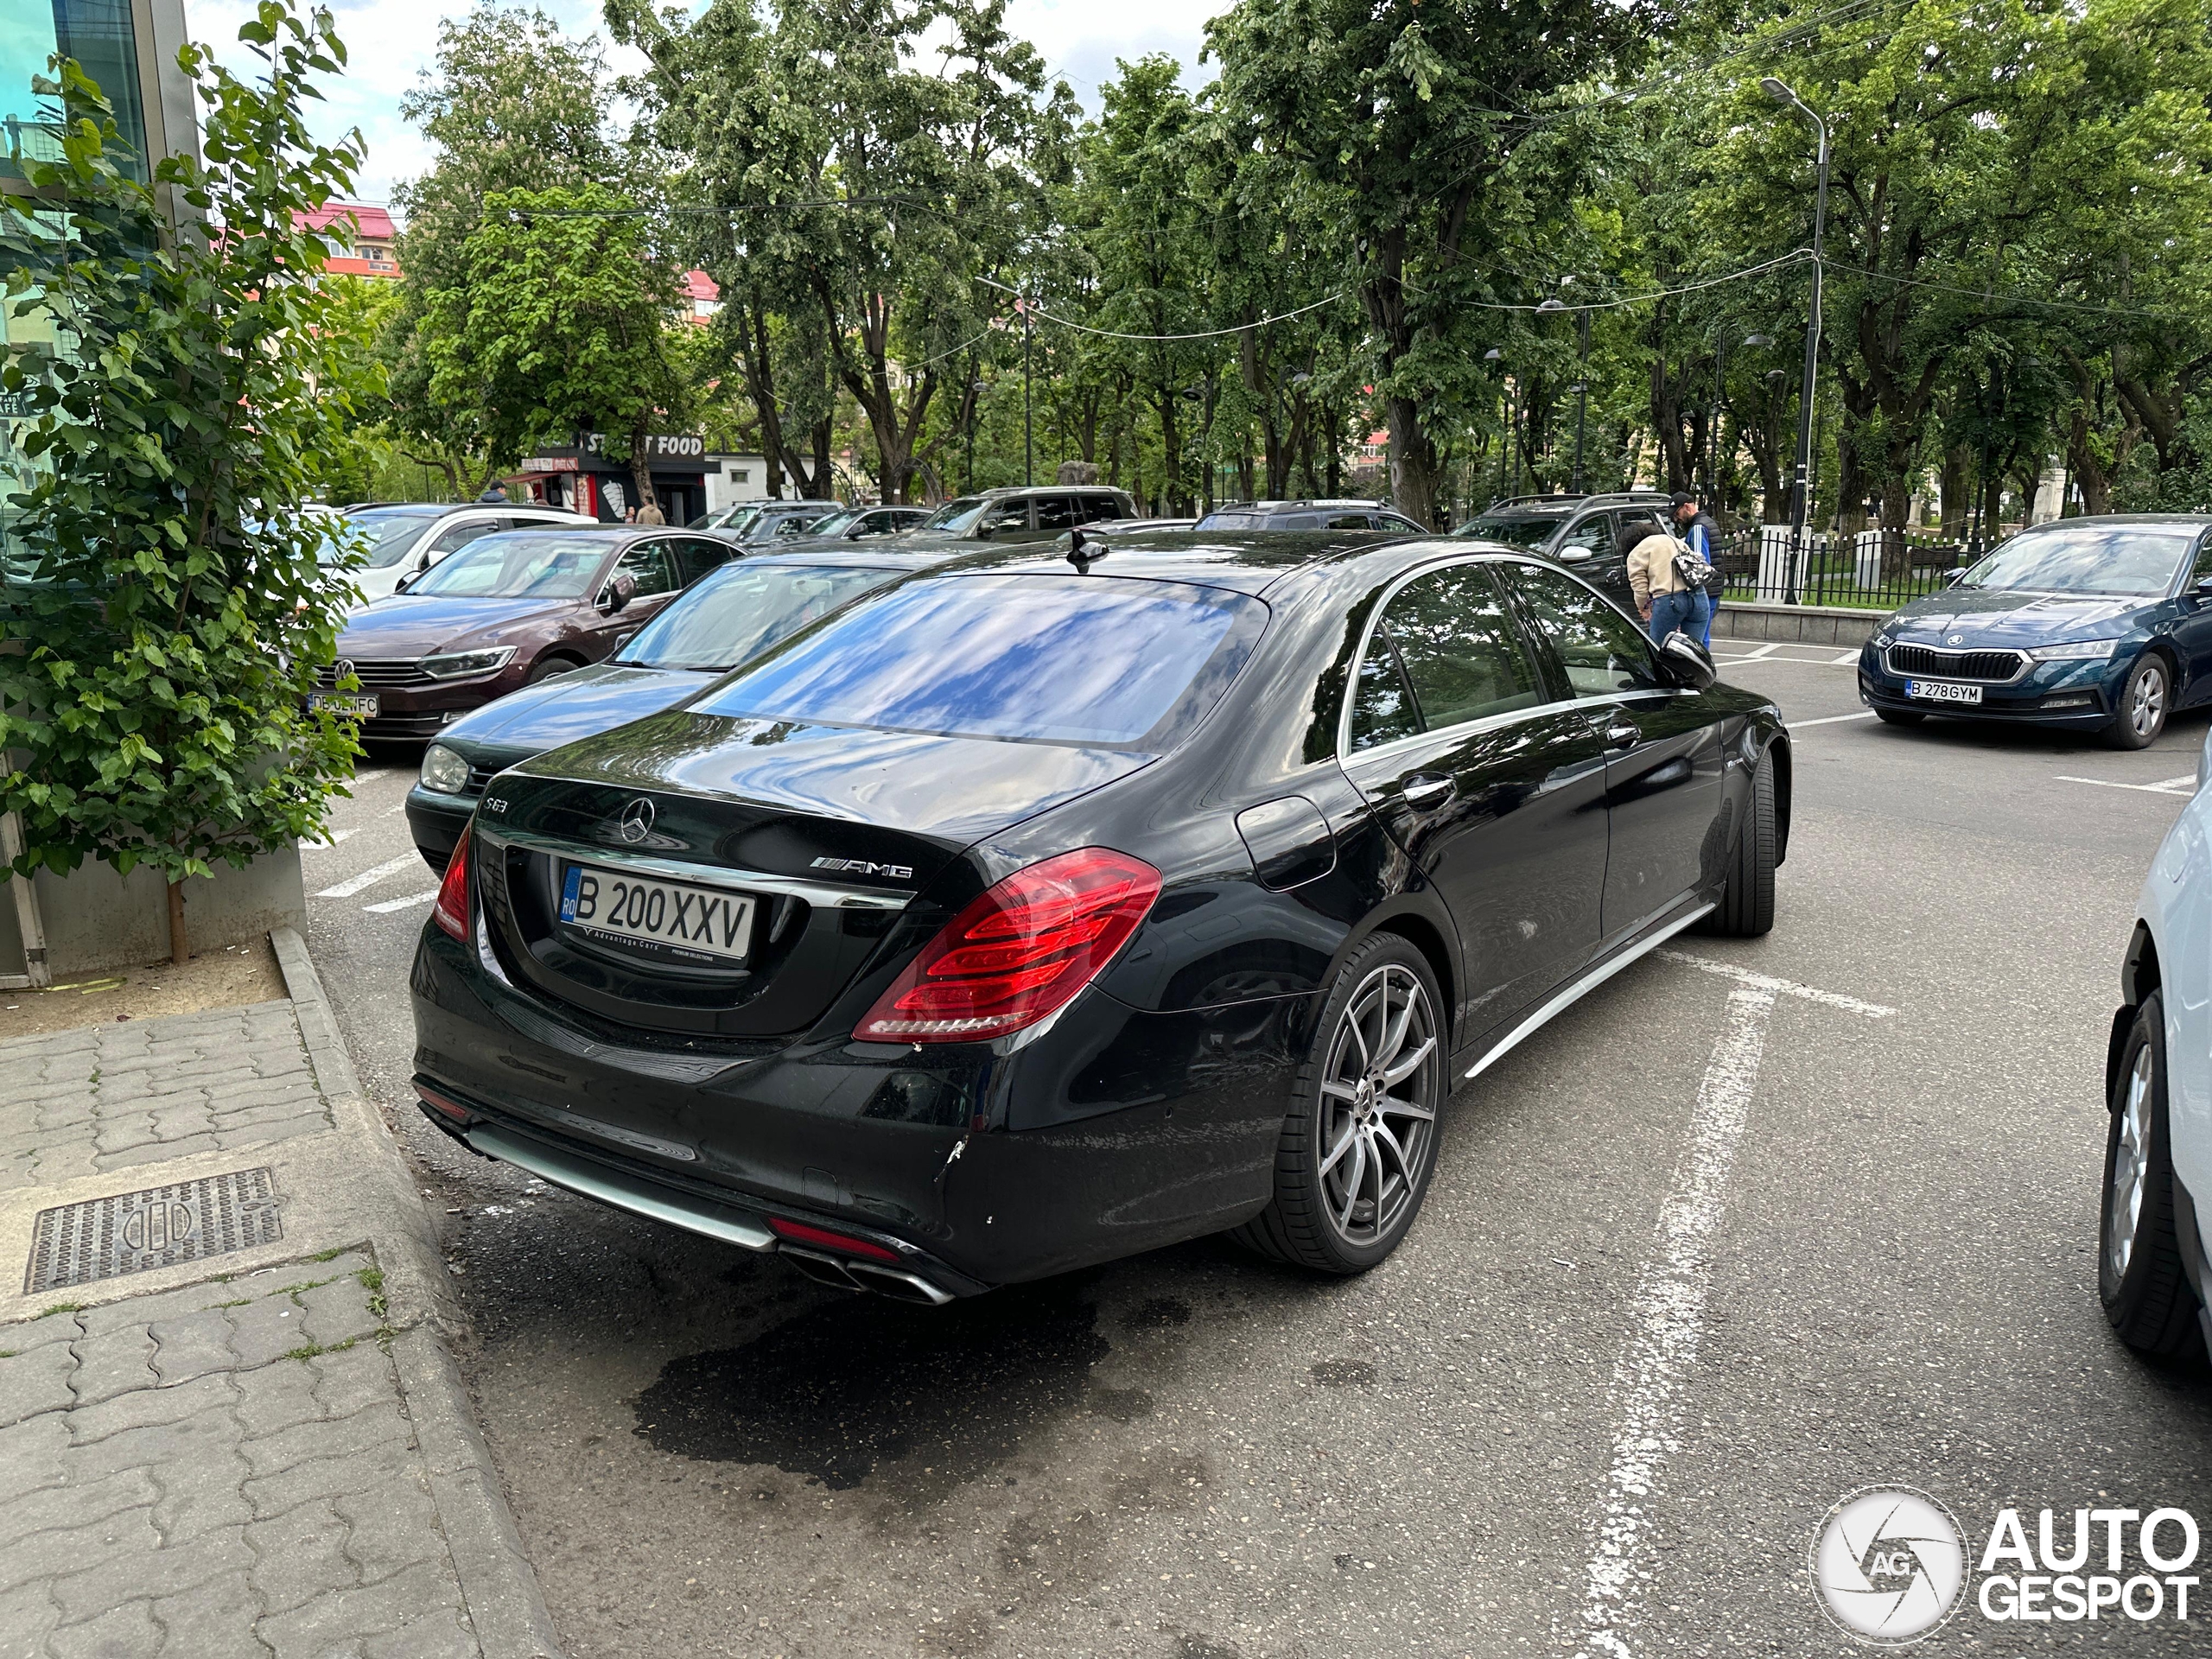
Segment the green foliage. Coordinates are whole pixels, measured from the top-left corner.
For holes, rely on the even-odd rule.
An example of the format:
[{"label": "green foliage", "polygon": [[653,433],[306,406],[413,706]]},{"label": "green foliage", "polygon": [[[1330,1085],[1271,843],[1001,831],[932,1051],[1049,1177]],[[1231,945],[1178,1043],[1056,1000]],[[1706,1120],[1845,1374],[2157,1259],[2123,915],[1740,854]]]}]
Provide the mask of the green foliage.
[{"label": "green foliage", "polygon": [[664,334],[677,297],[675,274],[656,254],[646,222],[631,200],[602,185],[585,185],[571,190],[496,190],[485,198],[482,219],[463,243],[464,281],[431,292],[420,333],[429,368],[429,397],[437,405],[474,409],[483,451],[494,471],[512,467],[535,443],[591,431],[642,437],[657,412],[680,405],[684,391]]},{"label": "green foliage", "polygon": [[[26,846],[16,873],[102,859],[121,872],[148,862],[173,884],[317,832],[358,752],[348,728],[305,709],[318,670],[330,664],[349,594],[319,555],[323,527],[298,509],[374,381],[350,331],[335,322],[341,300],[320,281],[326,247],[293,218],[348,188],[359,153],[358,137],[329,148],[311,140],[302,116],[315,76],[338,73],[345,58],[326,10],[302,17],[280,0],[264,0],[239,37],[267,60],[265,79],[239,81],[195,45],[179,54],[203,102],[202,162],[162,160],[152,188],[123,175],[108,103],[73,61],[59,64],[63,158],[21,163],[37,194],[0,201],[0,258],[15,317],[47,325],[67,348],[16,351],[0,382],[31,403],[16,441],[42,470],[15,502],[34,569],[10,589],[7,628],[26,648],[0,657],[0,806],[22,815]],[[156,191],[163,188],[204,221],[172,233]]]}]

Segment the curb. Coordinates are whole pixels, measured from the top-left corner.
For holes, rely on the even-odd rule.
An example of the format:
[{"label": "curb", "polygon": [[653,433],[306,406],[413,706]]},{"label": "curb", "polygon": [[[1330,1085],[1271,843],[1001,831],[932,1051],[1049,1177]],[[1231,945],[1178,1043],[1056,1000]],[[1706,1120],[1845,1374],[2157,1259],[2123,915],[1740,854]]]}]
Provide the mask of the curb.
[{"label": "curb", "polygon": [[563,1659],[558,1638],[447,1339],[462,1323],[429,1217],[381,1114],[362,1090],[303,938],[288,925],[270,933],[317,1081],[336,1115],[347,1115],[378,1166],[362,1175],[381,1185],[397,1236],[394,1260],[377,1252],[386,1270],[385,1293],[399,1329],[390,1346],[404,1399],[429,1473],[430,1493],[484,1659]]}]

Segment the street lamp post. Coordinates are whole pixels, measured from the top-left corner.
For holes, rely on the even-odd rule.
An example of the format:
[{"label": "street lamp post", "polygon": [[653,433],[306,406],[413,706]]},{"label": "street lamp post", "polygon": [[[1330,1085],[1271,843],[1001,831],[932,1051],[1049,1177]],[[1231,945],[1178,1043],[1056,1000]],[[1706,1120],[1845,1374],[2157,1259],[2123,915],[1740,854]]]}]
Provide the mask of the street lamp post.
[{"label": "street lamp post", "polygon": [[1033,430],[1031,388],[1032,369],[1032,341],[1033,334],[1033,320],[1027,305],[1022,308],[1024,325],[1024,356],[1025,487],[1033,486]]},{"label": "street lamp post", "polygon": [[1761,86],[1776,103],[1796,110],[1812,123],[1818,135],[1815,212],[1813,237],[1811,289],[1801,386],[1797,451],[1792,491],[1790,557],[1783,602],[1798,604],[1797,574],[1803,554],[1809,499],[1816,366],[1822,319],[1822,264],[1826,207],[1830,159],[1830,138],[1827,123],[1781,80],[1770,76],[1763,78]]},{"label": "street lamp post", "polygon": [[1576,444],[1571,491],[1578,496],[1585,492],[1585,438],[1587,386],[1587,364],[1590,338],[1590,315],[1586,306],[1578,312],[1580,342],[1580,374],[1576,387],[1577,403]]},{"label": "street lamp post", "polygon": [[1502,352],[1499,347],[1491,347],[1484,354],[1484,361],[1498,365],[1501,420],[1498,439],[1497,487],[1495,499],[1502,499],[1505,493],[1506,454],[1511,434],[1511,410]]}]

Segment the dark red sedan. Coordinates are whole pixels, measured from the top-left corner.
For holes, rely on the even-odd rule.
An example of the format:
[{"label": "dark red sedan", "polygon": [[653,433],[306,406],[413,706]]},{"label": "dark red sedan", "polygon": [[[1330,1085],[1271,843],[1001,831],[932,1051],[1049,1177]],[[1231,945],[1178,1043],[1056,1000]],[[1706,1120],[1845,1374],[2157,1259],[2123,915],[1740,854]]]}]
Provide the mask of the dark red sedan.
[{"label": "dark red sedan", "polygon": [[354,715],[365,739],[427,739],[467,712],[512,690],[607,658],[682,590],[739,553],[734,543],[712,535],[652,526],[516,531],[483,537],[457,551],[391,596],[354,614],[338,640],[336,662],[313,702]]}]

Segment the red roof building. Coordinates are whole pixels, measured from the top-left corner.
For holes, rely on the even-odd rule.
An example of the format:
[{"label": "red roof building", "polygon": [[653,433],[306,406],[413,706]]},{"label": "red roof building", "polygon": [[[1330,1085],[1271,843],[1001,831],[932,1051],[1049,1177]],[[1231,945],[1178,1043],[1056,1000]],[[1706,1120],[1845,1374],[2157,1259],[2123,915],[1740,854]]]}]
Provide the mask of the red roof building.
[{"label": "red roof building", "polygon": [[696,326],[705,326],[720,308],[719,287],[703,270],[695,269],[685,273],[682,283],[686,321]]},{"label": "red roof building", "polygon": [[330,256],[326,268],[329,272],[392,279],[401,275],[393,252],[396,228],[387,211],[379,207],[333,202],[319,209],[295,214],[296,225],[305,229],[322,230],[342,220],[350,220],[353,228],[353,248]]}]

